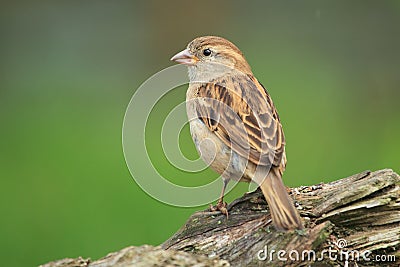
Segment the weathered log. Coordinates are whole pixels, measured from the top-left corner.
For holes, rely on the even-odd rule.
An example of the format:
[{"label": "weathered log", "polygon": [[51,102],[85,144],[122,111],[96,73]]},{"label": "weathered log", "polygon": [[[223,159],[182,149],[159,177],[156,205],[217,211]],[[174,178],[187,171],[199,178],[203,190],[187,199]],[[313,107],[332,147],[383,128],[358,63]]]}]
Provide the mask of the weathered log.
[{"label": "weathered log", "polygon": [[[400,260],[400,177],[390,169],[373,172],[368,171],[330,183],[294,188],[290,190],[297,207],[305,222],[306,229],[287,233],[276,231],[273,226],[267,204],[262,194],[259,190],[245,195],[228,205],[229,219],[218,212],[202,211],[193,214],[179,231],[159,247],[129,247],[86,265],[54,265],[61,262],[53,262],[43,266],[194,266],[279,266],[399,266]],[[187,262],[173,263],[176,258],[186,258]]]}]

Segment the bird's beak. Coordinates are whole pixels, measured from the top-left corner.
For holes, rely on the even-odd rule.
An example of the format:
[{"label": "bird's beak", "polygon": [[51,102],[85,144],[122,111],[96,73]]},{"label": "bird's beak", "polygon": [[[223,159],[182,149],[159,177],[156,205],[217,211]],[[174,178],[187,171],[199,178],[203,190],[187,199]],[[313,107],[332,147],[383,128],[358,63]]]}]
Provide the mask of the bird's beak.
[{"label": "bird's beak", "polygon": [[171,61],[174,61],[178,63],[188,65],[192,65],[196,64],[199,60],[196,56],[191,53],[190,52],[188,49],[186,49],[178,53],[171,58]]}]

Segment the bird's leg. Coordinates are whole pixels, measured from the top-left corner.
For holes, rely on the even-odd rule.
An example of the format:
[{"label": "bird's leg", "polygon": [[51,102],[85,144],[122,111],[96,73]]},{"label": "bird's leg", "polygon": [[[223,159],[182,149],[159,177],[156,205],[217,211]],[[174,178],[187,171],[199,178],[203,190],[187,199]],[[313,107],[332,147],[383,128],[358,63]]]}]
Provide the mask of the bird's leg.
[{"label": "bird's leg", "polygon": [[228,218],[228,211],[226,207],[227,207],[227,203],[223,201],[225,190],[227,185],[229,181],[229,179],[227,179],[223,178],[223,185],[221,193],[217,203],[216,206],[212,206],[210,203],[210,210],[213,211],[219,211],[223,214]]}]

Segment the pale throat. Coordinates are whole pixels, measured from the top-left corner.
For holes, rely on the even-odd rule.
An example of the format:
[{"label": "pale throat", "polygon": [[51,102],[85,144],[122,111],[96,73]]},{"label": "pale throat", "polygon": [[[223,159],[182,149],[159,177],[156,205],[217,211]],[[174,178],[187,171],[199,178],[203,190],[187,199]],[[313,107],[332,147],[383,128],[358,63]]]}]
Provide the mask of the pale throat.
[{"label": "pale throat", "polygon": [[213,80],[231,75],[235,72],[234,64],[226,65],[218,63],[207,62],[207,63],[202,62],[198,62],[197,64],[192,66],[188,66],[188,74],[190,82],[209,82]]}]

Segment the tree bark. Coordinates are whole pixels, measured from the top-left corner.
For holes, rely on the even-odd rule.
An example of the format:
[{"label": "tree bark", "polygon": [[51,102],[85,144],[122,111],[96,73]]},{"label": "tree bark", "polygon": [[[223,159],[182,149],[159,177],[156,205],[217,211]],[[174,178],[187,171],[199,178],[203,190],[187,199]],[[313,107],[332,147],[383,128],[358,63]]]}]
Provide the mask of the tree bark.
[{"label": "tree bark", "polygon": [[[181,229],[159,247],[144,246],[127,248],[90,263],[90,260],[76,259],[67,259],[49,263],[43,266],[194,266],[346,266],[399,266],[400,260],[400,176],[387,168],[376,172],[367,171],[331,183],[306,186],[290,189],[292,197],[305,223],[306,229],[301,231],[285,232],[276,231],[273,226],[267,204],[260,190],[247,194],[228,205],[229,219],[218,212],[203,211],[194,213]],[[76,261],[76,265],[66,264],[65,260]]]}]

